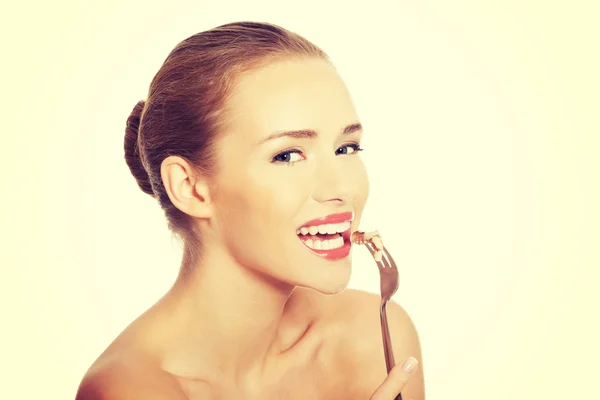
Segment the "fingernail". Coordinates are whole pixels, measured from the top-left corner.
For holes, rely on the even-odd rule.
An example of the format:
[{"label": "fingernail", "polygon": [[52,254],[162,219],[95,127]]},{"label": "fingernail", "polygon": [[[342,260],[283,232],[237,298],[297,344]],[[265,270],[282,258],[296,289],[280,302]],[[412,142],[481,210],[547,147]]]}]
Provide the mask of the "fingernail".
[{"label": "fingernail", "polygon": [[416,368],[418,364],[418,362],[415,358],[411,357],[404,362],[404,363],[402,367],[404,371],[409,373],[413,372]]}]

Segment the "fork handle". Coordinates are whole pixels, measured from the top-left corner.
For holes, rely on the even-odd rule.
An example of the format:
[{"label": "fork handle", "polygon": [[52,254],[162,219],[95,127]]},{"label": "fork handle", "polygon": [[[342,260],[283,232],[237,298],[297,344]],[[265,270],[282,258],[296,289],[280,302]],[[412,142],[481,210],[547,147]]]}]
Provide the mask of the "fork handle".
[{"label": "fork handle", "polygon": [[[394,357],[393,350],[387,317],[387,301],[382,301],[380,309],[381,327],[382,336],[386,366],[388,375],[392,369],[395,365],[395,361]],[[402,396],[400,392],[394,400],[402,400]]]}]

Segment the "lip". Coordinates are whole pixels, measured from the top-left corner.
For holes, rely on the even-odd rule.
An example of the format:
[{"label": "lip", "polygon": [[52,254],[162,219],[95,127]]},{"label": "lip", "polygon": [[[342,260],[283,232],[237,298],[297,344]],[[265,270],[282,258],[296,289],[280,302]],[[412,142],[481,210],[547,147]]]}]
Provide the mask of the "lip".
[{"label": "lip", "polygon": [[[302,240],[304,247],[314,254],[330,261],[334,261],[343,259],[349,256],[352,244],[350,240],[351,228],[341,233],[344,240],[344,245],[340,248],[329,250],[318,250],[308,247]],[[324,217],[317,218],[309,221],[300,226],[298,229],[325,224],[333,224],[347,222],[352,222],[354,218],[354,212],[343,212],[328,215]]]},{"label": "lip", "polygon": [[297,228],[298,229],[305,227],[316,226],[324,224],[333,224],[347,222],[351,222],[354,216],[352,212],[348,211],[350,212],[346,212],[331,214],[324,217],[317,218],[306,222],[302,225]]},{"label": "lip", "polygon": [[331,250],[318,250],[312,249],[305,245],[306,248],[314,254],[330,261],[334,261],[346,258],[350,254],[351,246],[351,241],[344,239],[344,245],[339,248]]}]

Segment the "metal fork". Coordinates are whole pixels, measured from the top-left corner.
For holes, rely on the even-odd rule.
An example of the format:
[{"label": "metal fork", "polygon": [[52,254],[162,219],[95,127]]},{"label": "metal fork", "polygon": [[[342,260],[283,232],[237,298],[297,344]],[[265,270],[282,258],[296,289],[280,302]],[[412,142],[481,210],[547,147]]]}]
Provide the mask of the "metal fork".
[{"label": "metal fork", "polygon": [[[380,276],[380,291],[381,295],[380,312],[381,328],[383,344],[387,373],[389,374],[391,370],[395,365],[393,349],[387,318],[387,304],[390,299],[397,291],[399,284],[399,279],[398,270],[395,262],[386,248],[382,245],[381,251],[382,251],[381,261],[377,261],[376,252],[378,250],[372,242],[372,238],[366,241],[364,232],[355,232],[358,234],[354,242],[365,245],[373,257],[378,267]],[[402,395],[399,393],[395,400],[402,400]],[[373,237],[380,235],[377,232]]]}]

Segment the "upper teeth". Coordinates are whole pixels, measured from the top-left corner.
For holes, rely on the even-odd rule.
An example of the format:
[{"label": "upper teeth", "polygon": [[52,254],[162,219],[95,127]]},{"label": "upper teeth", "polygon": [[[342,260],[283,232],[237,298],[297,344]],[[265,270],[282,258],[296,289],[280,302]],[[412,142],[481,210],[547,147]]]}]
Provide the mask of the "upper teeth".
[{"label": "upper teeth", "polygon": [[297,230],[297,234],[307,235],[308,234],[314,235],[318,233],[321,234],[330,234],[341,233],[347,231],[350,227],[350,222],[342,222],[344,223],[332,224],[325,224],[316,226],[304,227]]}]

